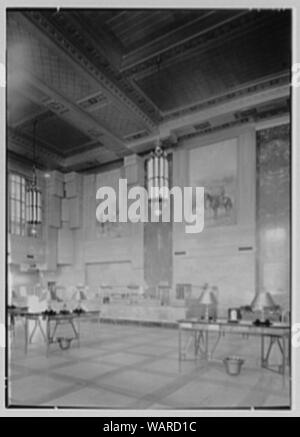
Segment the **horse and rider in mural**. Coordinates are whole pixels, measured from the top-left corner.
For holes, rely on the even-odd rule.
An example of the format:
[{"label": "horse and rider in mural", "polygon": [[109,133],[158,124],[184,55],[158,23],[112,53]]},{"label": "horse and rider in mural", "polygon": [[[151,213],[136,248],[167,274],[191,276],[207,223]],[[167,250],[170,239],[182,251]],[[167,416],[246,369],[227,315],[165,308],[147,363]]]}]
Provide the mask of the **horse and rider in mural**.
[{"label": "horse and rider in mural", "polygon": [[213,218],[218,218],[221,214],[226,216],[230,214],[233,207],[233,202],[231,198],[227,195],[224,187],[221,187],[220,190],[213,192],[205,191],[204,198],[204,202],[205,210],[212,212]]}]

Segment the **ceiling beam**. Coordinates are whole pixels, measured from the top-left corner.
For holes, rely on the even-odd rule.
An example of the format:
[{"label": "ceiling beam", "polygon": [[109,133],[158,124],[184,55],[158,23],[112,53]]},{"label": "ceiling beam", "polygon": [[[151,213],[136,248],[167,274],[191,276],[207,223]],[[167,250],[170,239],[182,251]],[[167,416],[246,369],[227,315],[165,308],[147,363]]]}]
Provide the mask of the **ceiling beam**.
[{"label": "ceiling beam", "polygon": [[[209,106],[196,112],[185,115],[180,118],[169,120],[161,123],[159,127],[159,138],[167,138],[172,137],[177,130],[181,128],[186,128],[209,120],[216,117],[232,113],[237,111],[241,111],[253,106],[258,105],[265,104],[274,100],[290,96],[290,84],[285,84],[274,87],[247,94],[227,101],[225,103],[216,105]],[[138,153],[143,152],[152,147],[153,143],[157,138],[157,133],[141,140],[132,141],[127,145],[133,152]]]},{"label": "ceiling beam", "polygon": [[37,88],[48,96],[50,98],[40,103],[41,103],[47,108],[56,113],[61,118],[74,125],[92,139],[95,140],[99,140],[102,144],[104,135],[109,142],[109,146],[104,144],[105,147],[115,152],[117,156],[122,156],[126,153],[129,153],[122,140],[100,124],[89,114],[65,97],[53,89],[36,77],[34,77],[31,73],[27,73],[23,80],[27,81],[32,86]]},{"label": "ceiling beam", "polygon": [[290,86],[287,84],[277,88],[273,88],[256,93],[244,96],[222,104],[201,110],[193,114],[183,116],[180,120],[177,119],[168,121],[161,124],[160,129],[160,134],[164,136],[180,127],[192,125],[203,122],[212,118],[226,114],[231,112],[240,111],[249,107],[269,102],[275,99],[289,96],[290,92]]},{"label": "ceiling beam", "polygon": [[44,41],[48,47],[52,47],[58,53],[66,57],[80,75],[86,78],[90,83],[99,87],[107,96],[110,101],[115,103],[116,106],[130,112],[144,125],[146,129],[150,131],[155,128],[155,123],[113,82],[107,77],[103,71],[100,71],[99,66],[95,66],[87,57],[86,55],[67,39],[63,33],[46,18],[44,14],[38,11],[29,11],[27,12],[19,13],[18,19],[25,25],[30,26],[30,31],[40,40]]},{"label": "ceiling beam", "polygon": [[177,41],[162,49],[158,46],[157,51],[144,58],[128,59],[123,65],[122,72],[128,77],[134,78],[137,81],[156,73],[161,70],[192,56],[198,54],[203,53],[219,44],[222,44],[245,34],[259,26],[265,25],[270,23],[270,18],[263,13],[259,13],[255,11],[250,12],[246,10],[239,11],[234,15],[225,12],[222,20],[206,29],[202,29],[190,36],[185,39]]},{"label": "ceiling beam", "polygon": [[98,27],[97,32],[101,37],[99,38],[89,26],[89,24],[84,16],[76,11],[77,12],[68,12],[67,19],[72,23],[80,28],[81,32],[85,34],[85,39],[93,45],[97,47],[100,52],[117,68],[119,69],[121,65],[122,59],[122,48],[118,41],[114,36],[106,24],[102,21]]},{"label": "ceiling beam", "polygon": [[[29,162],[33,163],[33,142],[13,129],[9,128],[7,130],[7,150],[13,154],[19,155],[21,158]],[[58,154],[50,150],[39,143],[37,153],[37,164],[50,168],[63,168],[64,164],[64,159]]]},{"label": "ceiling beam", "polygon": [[[214,20],[215,11],[208,10],[205,14],[190,21],[152,40],[138,48],[129,52],[128,54],[123,56],[122,71],[130,69],[136,65],[159,55],[160,53],[165,52],[177,46],[177,47],[201,34],[209,29],[203,29],[203,27]],[[230,15],[232,16],[232,12],[224,11],[226,18]]]}]

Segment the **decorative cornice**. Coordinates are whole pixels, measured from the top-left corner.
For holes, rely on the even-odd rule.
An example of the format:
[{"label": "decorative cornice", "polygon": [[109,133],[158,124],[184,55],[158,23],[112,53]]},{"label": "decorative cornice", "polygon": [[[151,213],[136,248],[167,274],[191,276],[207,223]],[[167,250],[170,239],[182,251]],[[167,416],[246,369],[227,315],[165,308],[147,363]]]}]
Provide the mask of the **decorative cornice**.
[{"label": "decorative cornice", "polygon": [[144,138],[148,136],[149,134],[148,132],[144,130],[144,131],[137,132],[126,136],[125,138],[124,136],[124,140],[129,143],[131,141],[132,141]]},{"label": "decorative cornice", "polygon": [[[9,128],[7,130],[7,141],[16,147],[15,153],[17,153],[19,149],[23,155],[25,155],[24,151],[28,151],[28,155],[32,153],[33,147],[32,140],[29,136],[22,134],[15,129]],[[60,155],[52,151],[45,147],[42,143],[38,141],[38,154],[37,161],[41,160],[43,163],[48,162],[54,163],[59,166],[63,166],[63,157]],[[11,146],[8,145],[9,150]],[[29,157],[26,158],[30,159]]]},{"label": "decorative cornice", "polygon": [[207,127],[203,129],[196,132],[191,133],[182,135],[178,135],[178,141],[182,141],[191,139],[197,137],[207,135],[219,131],[240,126],[245,125],[252,123],[257,123],[261,121],[289,114],[288,104],[282,104],[269,110],[264,111],[260,112],[254,107],[247,111],[247,115],[235,116],[235,120],[215,126]]},{"label": "decorative cornice", "polygon": [[290,83],[290,75],[287,71],[278,76],[269,78],[266,79],[254,84],[251,84],[245,87],[230,91],[227,93],[193,105],[174,111],[163,116],[163,122],[169,121],[173,119],[179,118],[199,111],[204,110],[210,107],[225,103],[237,98],[259,92],[264,90],[273,88]]},{"label": "decorative cornice", "polygon": [[[132,99],[133,97],[137,98],[137,93],[128,82],[123,79],[119,72],[113,70],[112,68],[95,47],[87,47],[81,32],[78,28],[73,30],[71,35],[66,14],[61,13],[52,17],[51,23],[42,12],[35,10],[23,12],[25,16],[53,40],[65,51],[83,68],[107,89],[117,100],[122,102],[126,106],[141,119],[142,119],[147,126],[151,128],[155,128],[155,122],[154,117],[149,117]],[[149,105],[145,98],[138,96],[141,100],[139,104]],[[109,74],[117,81],[118,86],[106,76]],[[64,26],[64,32],[68,34],[67,38],[58,28]],[[129,98],[125,93],[132,93]],[[72,41],[76,41],[77,47]],[[93,62],[89,61],[92,57]],[[124,89],[120,89],[123,85]],[[148,112],[151,110],[148,107]]]},{"label": "decorative cornice", "polygon": [[[61,29],[62,26],[64,35],[67,35],[68,39],[73,41],[76,47],[87,56],[89,56],[90,61],[98,67],[107,77],[112,79],[116,86],[120,89],[155,123],[161,119],[160,112],[151,100],[141,93],[138,87],[137,87],[123,75],[105,55],[100,51],[98,46],[93,37],[89,35],[89,31],[84,29],[84,27],[76,15],[69,13],[67,14],[61,13],[55,15],[52,19],[53,24],[59,23]],[[84,39],[82,36],[84,31]]]},{"label": "decorative cornice", "polygon": [[101,92],[85,98],[76,103],[87,111],[91,111],[97,108],[102,107],[108,104],[108,100],[106,96]]},{"label": "decorative cornice", "polygon": [[89,152],[96,149],[98,150],[100,149],[104,149],[105,147],[103,144],[98,141],[96,142],[95,142],[83,144],[75,148],[73,148],[69,151],[67,151],[64,153],[64,157],[67,158],[68,158],[77,154],[85,152]]},{"label": "decorative cornice", "polygon": [[[9,127],[9,139],[14,141],[16,145],[17,144],[24,146],[24,150],[27,149],[27,151],[33,155],[34,152],[33,147],[34,140],[33,135],[30,131],[22,129],[18,127],[12,128],[14,127]],[[37,134],[36,141],[37,149],[43,153],[52,153],[53,157],[58,156],[56,157],[63,158],[63,153],[59,149],[46,141],[40,139]]]},{"label": "decorative cornice", "polygon": [[55,115],[52,111],[48,110],[43,110],[45,111],[38,115],[33,115],[25,121],[17,124],[18,125],[12,125],[13,128],[23,129],[22,130],[30,127],[33,126],[33,120],[37,122],[38,123],[42,122],[54,117]]},{"label": "decorative cornice", "polygon": [[23,81],[42,91],[48,97],[38,103],[43,105],[49,108],[59,116],[68,122],[75,125],[81,131],[90,136],[92,140],[99,141],[99,137],[105,137],[107,141],[107,149],[112,151],[122,158],[128,152],[123,140],[118,137],[98,122],[88,111],[84,111],[78,104],[72,102],[67,98],[51,88],[37,77],[32,74],[29,74],[24,71],[23,76]]},{"label": "decorative cornice", "polygon": [[67,107],[61,102],[56,99],[52,98],[49,97],[49,98],[43,100],[42,102],[44,106],[58,115],[63,115],[69,112],[70,112],[68,107]]}]

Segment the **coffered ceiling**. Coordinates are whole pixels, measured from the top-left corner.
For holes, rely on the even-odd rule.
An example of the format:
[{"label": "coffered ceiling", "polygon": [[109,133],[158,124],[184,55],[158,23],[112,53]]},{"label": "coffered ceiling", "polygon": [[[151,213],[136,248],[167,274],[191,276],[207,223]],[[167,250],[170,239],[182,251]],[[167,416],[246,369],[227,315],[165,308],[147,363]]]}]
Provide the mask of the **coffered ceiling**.
[{"label": "coffered ceiling", "polygon": [[120,160],[133,152],[143,152],[153,146],[153,138],[180,138],[250,121],[289,112],[289,76],[291,57],[291,16],[289,11],[263,10],[185,10],[181,9],[163,10],[77,9],[41,10],[35,9],[17,10],[9,9],[7,13],[7,133],[9,154],[24,160],[32,160],[33,122],[38,120],[36,132],[39,164],[46,168],[58,168],[64,171],[88,169]]}]

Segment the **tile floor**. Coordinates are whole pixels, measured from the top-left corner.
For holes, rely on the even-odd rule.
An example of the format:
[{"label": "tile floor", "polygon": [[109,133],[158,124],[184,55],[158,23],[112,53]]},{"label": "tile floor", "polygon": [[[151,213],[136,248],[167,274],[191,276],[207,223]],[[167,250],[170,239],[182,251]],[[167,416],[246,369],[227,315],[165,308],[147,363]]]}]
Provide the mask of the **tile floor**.
[{"label": "tile floor", "polygon": [[[265,408],[284,407],[288,408],[290,404],[289,381],[280,375],[261,368],[259,362],[260,344],[258,338],[243,338],[239,336],[226,336],[218,346],[215,356],[220,362],[209,362],[189,360],[183,362],[180,369],[178,361],[178,333],[176,329],[133,325],[126,324],[94,323],[85,326],[82,332],[80,348],[74,343],[70,349],[63,351],[56,344],[52,344],[48,358],[45,354],[45,347],[42,343],[30,345],[28,355],[24,354],[24,331],[20,320],[10,346],[8,360],[9,406],[80,407],[115,409],[134,409],[173,410],[184,409],[261,407]],[[226,373],[221,359],[230,354],[237,354],[245,359],[245,363],[239,376],[230,376]]]}]

